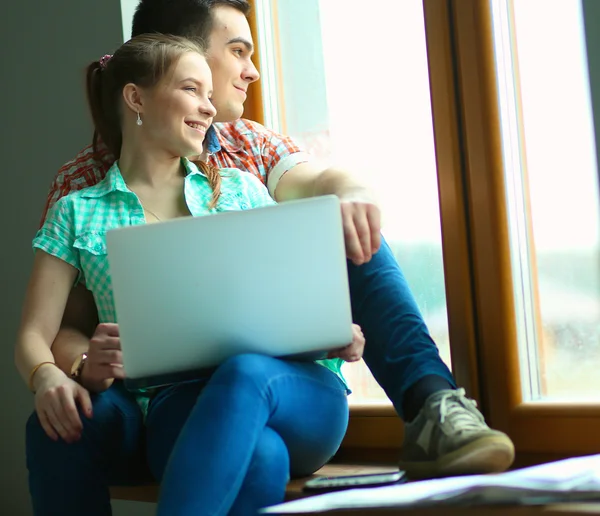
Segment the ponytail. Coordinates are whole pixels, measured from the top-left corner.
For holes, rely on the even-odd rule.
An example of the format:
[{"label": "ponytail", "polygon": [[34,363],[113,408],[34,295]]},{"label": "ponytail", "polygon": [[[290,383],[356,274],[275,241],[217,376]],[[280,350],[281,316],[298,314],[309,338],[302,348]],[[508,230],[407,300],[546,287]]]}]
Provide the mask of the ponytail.
[{"label": "ponytail", "polygon": [[99,61],[94,61],[88,66],[86,74],[86,90],[88,102],[94,126],[93,143],[93,150],[97,159],[101,158],[100,142],[104,143],[116,160],[119,158],[121,149],[122,136],[118,112],[118,103],[112,98],[110,84],[106,84],[110,79],[105,72],[106,64]]}]

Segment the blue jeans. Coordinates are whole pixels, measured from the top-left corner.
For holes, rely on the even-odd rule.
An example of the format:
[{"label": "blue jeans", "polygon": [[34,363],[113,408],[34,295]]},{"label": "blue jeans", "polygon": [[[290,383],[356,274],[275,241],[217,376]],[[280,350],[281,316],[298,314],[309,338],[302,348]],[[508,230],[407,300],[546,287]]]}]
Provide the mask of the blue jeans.
[{"label": "blue jeans", "polygon": [[286,361],[260,355],[244,354],[229,359],[207,380],[189,382],[162,389],[151,402],[146,420],[145,447],[141,441],[143,417],[133,397],[119,383],[94,398],[94,418],[86,421],[81,441],[71,444],[51,441],[44,433],[35,414],[30,418],[27,428],[27,456],[31,493],[35,515],[90,516],[111,515],[108,486],[150,479],[143,459],[145,454],[151,474],[162,483],[158,515],[251,515],[261,507],[282,502],[290,476],[306,476],[320,468],[335,454],[345,434],[348,420],[348,409],[345,386],[333,372],[315,363]]},{"label": "blue jeans", "polygon": [[[109,485],[128,485],[145,483],[152,477],[145,462],[147,456],[156,477],[160,479],[170,448],[156,444],[162,439],[174,441],[190,413],[192,402],[179,412],[177,403],[162,403],[168,396],[169,390],[162,391],[154,400],[148,416],[148,427],[145,433],[141,413],[132,396],[118,382],[107,391],[93,397],[94,419],[85,422],[84,436],[80,442],[68,445],[61,441],[55,443],[46,437],[35,414],[28,420],[26,442],[30,489],[35,515],[55,515],[68,516],[82,514],[93,516],[110,514]],[[432,374],[440,376],[455,384],[451,373],[441,360],[406,281],[388,245],[384,241],[380,250],[369,263],[358,267],[348,263],[348,269],[354,321],[361,326],[367,341],[363,358],[401,417],[404,394],[417,380]],[[172,423],[164,426],[163,435],[151,425],[155,408],[158,415],[162,405],[168,412],[167,419]]]},{"label": "blue jeans", "polygon": [[379,385],[383,388],[399,416],[403,418],[403,408],[404,396],[408,388],[425,376],[434,375],[442,377],[456,388],[452,374],[439,355],[439,351],[430,334],[406,280],[387,242],[382,237],[382,244],[380,249],[367,264],[356,266],[348,261],[348,272],[354,322],[362,327],[366,342],[363,358]]},{"label": "blue jeans", "polygon": [[[282,502],[290,476],[305,476],[317,470],[335,454],[345,434],[348,420],[348,409],[345,386],[335,374],[318,364],[286,361],[259,355],[245,354],[230,358],[216,370],[198,397],[199,387],[193,384],[180,387],[181,395],[172,395],[155,409],[148,421],[148,446],[150,467],[161,482],[161,491],[157,516],[238,515],[252,515],[261,507]],[[174,404],[190,399],[193,407],[178,436],[158,421],[181,411]],[[178,437],[169,458],[165,453],[156,458],[151,451],[171,441],[171,437]]]}]

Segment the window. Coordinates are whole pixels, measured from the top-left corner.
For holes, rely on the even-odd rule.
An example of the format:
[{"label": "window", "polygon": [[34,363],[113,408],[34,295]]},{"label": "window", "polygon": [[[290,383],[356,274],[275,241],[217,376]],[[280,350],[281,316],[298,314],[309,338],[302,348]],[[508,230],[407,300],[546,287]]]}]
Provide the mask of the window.
[{"label": "window", "polygon": [[[259,26],[263,98],[269,99],[265,110],[266,125],[293,137],[324,163],[340,165],[357,173],[374,188],[379,198],[383,214],[383,233],[400,263],[443,358],[450,365],[450,358],[437,181],[422,0],[375,0],[366,8],[359,8],[346,0],[270,0],[256,3]],[[356,405],[389,403],[362,360],[356,364],[345,364],[344,371],[353,391],[348,401]]]},{"label": "window", "polygon": [[[265,124],[298,138],[324,160],[351,158],[350,168],[358,163],[377,187],[379,169],[371,163],[394,160],[394,188],[383,191],[385,233],[394,246],[431,329],[436,333],[436,300],[444,299],[445,335],[435,334],[447,362],[451,360],[456,381],[477,398],[490,425],[509,433],[517,448],[517,465],[577,454],[596,453],[600,422],[597,367],[600,363],[600,272],[597,145],[600,115],[600,55],[595,52],[600,42],[600,6],[596,0],[430,0],[370,4],[358,14],[348,9],[348,2],[308,0],[299,7],[289,0],[258,0],[258,13],[269,12],[270,22],[262,21],[261,30],[269,32],[274,50],[269,61],[261,51],[262,68],[276,66],[267,93],[269,104]],[[396,159],[407,139],[424,153],[432,153],[428,128],[432,116],[437,179],[419,190],[432,197],[422,201],[429,216],[434,196],[439,202],[443,246],[428,232],[429,243],[438,245],[436,258],[423,259],[408,237],[405,212],[395,204],[407,179]],[[376,448],[399,446],[399,427],[392,418],[368,417],[375,414],[359,406],[348,432],[351,446]],[[372,119],[387,112],[414,123],[402,128],[394,126],[385,148],[350,154],[354,149],[367,149],[368,138],[342,117],[363,111],[372,105]],[[445,274],[428,290],[409,259],[441,271]],[[409,149],[401,158],[411,157],[414,170],[430,172],[433,168],[427,157],[414,158]],[[414,106],[402,105],[403,94],[420,84]],[[397,71],[410,70],[396,86],[399,96],[386,87]],[[350,104],[343,96],[357,87],[367,100]],[[368,15],[377,9],[378,33],[369,37]],[[345,41],[335,37],[340,16],[351,34]],[[369,392],[365,397],[376,400],[378,394]],[[431,106],[416,107],[427,98]],[[419,63],[409,69],[410,57]],[[367,68],[381,58],[377,67]],[[391,183],[386,169],[386,186]]]},{"label": "window", "polygon": [[[515,304],[517,311],[522,393],[525,400],[595,399],[600,386],[600,377],[597,373],[600,363],[600,212],[598,208],[598,172],[582,7],[579,1],[547,0],[543,2],[527,0],[494,0],[493,7],[500,103],[503,134],[511,249],[514,277]],[[544,24],[539,24],[541,10],[544,16]]]},{"label": "window", "polygon": [[120,0],[123,34],[123,40],[124,42],[128,41],[131,37],[131,31],[133,16],[139,0]]},{"label": "window", "polygon": [[[434,116],[440,180],[443,228],[454,204],[462,202],[468,239],[452,242],[468,256],[475,352],[464,355],[469,362],[467,371],[479,386],[480,400],[491,425],[510,433],[522,462],[597,451],[595,436],[600,430],[600,405],[595,401],[592,380],[573,389],[576,374],[561,385],[560,375],[568,377],[575,366],[584,377],[586,364],[581,364],[583,353],[590,361],[596,346],[598,286],[598,188],[588,92],[594,97],[596,83],[586,86],[587,72],[582,64],[596,63],[593,53],[582,59],[582,40],[593,36],[599,13],[585,22],[584,33],[575,2],[538,2],[526,0],[462,0],[443,3],[425,0]],[[548,334],[564,339],[556,348],[562,353],[574,342],[587,343],[570,365],[547,354],[548,346],[557,344]],[[567,55],[568,79],[554,75],[564,57],[555,55],[541,80],[534,70],[546,58],[537,45],[545,51],[551,49]],[[450,327],[453,312],[461,313],[453,288],[448,289]],[[563,187],[553,206],[556,213],[544,212],[544,204],[557,192],[556,176]],[[556,226],[557,220],[582,230],[576,235]],[[563,145],[578,149],[561,165]],[[562,302],[556,310],[549,309],[557,287]],[[536,9],[539,23],[527,22],[527,8]],[[560,336],[563,328],[576,328],[577,338]],[[553,105],[537,106],[553,90]],[[549,10],[559,6],[571,12],[551,15]],[[558,30],[552,21],[566,24],[567,28]],[[597,4],[583,0],[584,10]],[[556,174],[566,167],[576,173]],[[551,25],[546,41],[543,25]],[[564,267],[580,259],[579,266]],[[549,153],[554,156],[553,162],[545,161]]]}]

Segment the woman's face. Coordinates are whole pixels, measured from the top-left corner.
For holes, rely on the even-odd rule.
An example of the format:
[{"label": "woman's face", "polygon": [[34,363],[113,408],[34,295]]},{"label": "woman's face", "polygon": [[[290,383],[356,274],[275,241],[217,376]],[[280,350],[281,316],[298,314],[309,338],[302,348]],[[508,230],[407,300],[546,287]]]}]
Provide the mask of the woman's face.
[{"label": "woman's face", "polygon": [[143,124],[140,128],[145,131],[150,144],[158,149],[162,148],[172,155],[184,157],[202,154],[205,135],[211,124],[216,111],[210,100],[212,93],[212,78],[210,69],[204,57],[196,52],[186,52],[158,84],[144,95],[142,118]]}]

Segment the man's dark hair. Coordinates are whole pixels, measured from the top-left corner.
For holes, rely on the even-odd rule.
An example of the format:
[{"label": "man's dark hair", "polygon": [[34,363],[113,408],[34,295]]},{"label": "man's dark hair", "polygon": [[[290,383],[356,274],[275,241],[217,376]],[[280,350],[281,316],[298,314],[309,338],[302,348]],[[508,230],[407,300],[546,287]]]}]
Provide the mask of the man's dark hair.
[{"label": "man's dark hair", "polygon": [[195,39],[200,39],[207,42],[212,30],[212,22],[211,9],[218,6],[229,6],[238,10],[248,17],[250,10],[249,0],[140,0],[133,17],[132,32],[132,37],[142,34],[151,33],[159,33],[185,37]]}]

